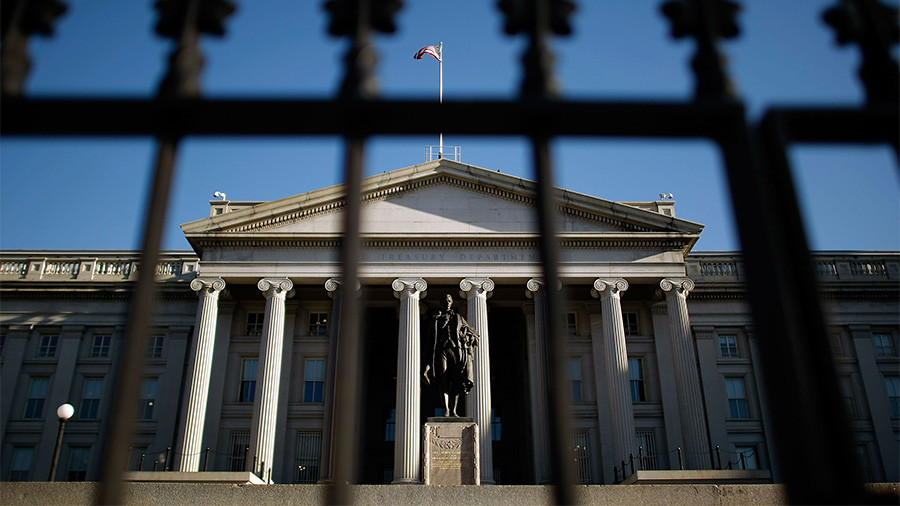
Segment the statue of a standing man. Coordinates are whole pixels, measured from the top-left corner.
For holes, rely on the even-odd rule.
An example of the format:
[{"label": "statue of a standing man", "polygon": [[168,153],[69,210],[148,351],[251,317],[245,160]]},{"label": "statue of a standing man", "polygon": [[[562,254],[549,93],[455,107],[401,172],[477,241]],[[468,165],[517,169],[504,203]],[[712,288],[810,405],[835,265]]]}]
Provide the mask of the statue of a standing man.
[{"label": "statue of a standing man", "polygon": [[475,330],[467,324],[466,320],[452,308],[453,299],[448,293],[442,301],[442,307],[434,317],[434,335],[433,348],[430,362],[425,369],[425,381],[430,384],[434,382],[442,399],[445,417],[458,417],[457,408],[460,395],[469,392],[474,385],[472,367],[474,347],[478,346],[478,336]]}]

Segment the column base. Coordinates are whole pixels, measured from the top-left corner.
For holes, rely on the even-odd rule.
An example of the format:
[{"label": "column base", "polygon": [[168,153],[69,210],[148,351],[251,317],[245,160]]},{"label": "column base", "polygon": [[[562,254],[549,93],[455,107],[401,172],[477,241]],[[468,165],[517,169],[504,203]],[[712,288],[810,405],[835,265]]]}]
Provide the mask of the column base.
[{"label": "column base", "polygon": [[396,480],[391,482],[392,485],[419,485],[422,483],[416,480],[411,479],[409,480]]}]

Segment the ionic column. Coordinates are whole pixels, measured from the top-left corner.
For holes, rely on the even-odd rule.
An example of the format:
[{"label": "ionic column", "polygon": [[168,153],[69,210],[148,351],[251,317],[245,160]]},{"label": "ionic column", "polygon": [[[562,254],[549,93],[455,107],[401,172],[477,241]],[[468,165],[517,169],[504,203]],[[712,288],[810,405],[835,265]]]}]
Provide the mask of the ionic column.
[{"label": "ionic column", "polygon": [[[611,436],[613,456],[613,461],[617,463],[624,459],[628,459],[630,454],[635,454],[635,428],[628,370],[628,360],[620,298],[620,293],[628,289],[628,282],[623,279],[596,279],[593,285],[592,295],[601,300],[602,322],[606,368],[612,432]],[[600,412],[601,417],[606,414]]]},{"label": "ionic column", "polygon": [[421,349],[419,299],[428,286],[422,278],[398,278],[391,283],[394,294],[400,301],[397,371],[397,385],[394,466],[394,483],[419,483],[421,462],[420,449],[420,409],[421,397],[420,371]]},{"label": "ionic column", "polygon": [[197,278],[191,281],[190,287],[197,293],[199,300],[195,323],[194,349],[192,355],[192,367],[181,443],[179,451],[181,455],[178,470],[182,472],[195,472],[199,470],[213,358],[218,310],[218,301],[220,293],[226,287],[222,278]]},{"label": "ionic column", "polygon": [[267,482],[271,478],[267,471],[275,466],[273,462],[279,391],[281,375],[286,294],[294,287],[290,279],[273,279],[263,278],[256,285],[265,295],[266,303],[259,357],[259,369],[250,440],[251,444],[250,452],[255,461],[253,471]]},{"label": "ionic column", "polygon": [[694,282],[687,278],[664,279],[659,283],[666,296],[676,385],[684,446],[684,461],[687,469],[706,469],[710,467],[710,454],[707,433],[707,422],[705,418],[698,370],[696,364],[694,349],[686,301],[686,296],[694,287]]},{"label": "ionic column", "polygon": [[473,326],[479,336],[479,344],[474,350],[473,372],[474,386],[470,394],[466,396],[467,415],[472,416],[477,424],[479,432],[480,472],[481,484],[494,484],[493,469],[491,422],[490,356],[486,300],[494,288],[494,282],[488,278],[465,278],[460,283],[462,294],[467,300],[468,323]]},{"label": "ionic column", "polygon": [[528,336],[528,357],[532,373],[530,377],[531,396],[532,434],[534,457],[533,464],[536,484],[550,483],[552,479],[549,466],[550,456],[548,445],[550,441],[550,434],[548,424],[549,407],[548,384],[548,356],[546,288],[542,280],[530,279],[526,284],[526,296],[534,300],[534,320],[532,329]]},{"label": "ionic column", "polygon": [[324,391],[324,410],[320,475],[319,482],[330,482],[333,475],[332,452],[333,452],[334,398],[338,343],[340,325],[340,308],[343,289],[340,278],[329,278],[324,285],[329,297],[333,300],[330,318],[331,322],[329,326],[329,350],[326,363]]}]

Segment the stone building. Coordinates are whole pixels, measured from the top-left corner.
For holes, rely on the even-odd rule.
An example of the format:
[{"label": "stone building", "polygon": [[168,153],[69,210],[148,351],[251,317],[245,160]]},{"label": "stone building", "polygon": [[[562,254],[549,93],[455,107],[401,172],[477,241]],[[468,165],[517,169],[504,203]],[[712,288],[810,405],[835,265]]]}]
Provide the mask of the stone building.
[{"label": "stone building", "polygon": [[[483,337],[475,359],[477,386],[467,398],[466,413],[480,423],[482,483],[543,483],[549,479],[547,399],[539,387],[546,361],[543,316],[545,291],[559,288],[564,294],[569,358],[576,473],[583,483],[613,483],[622,478],[617,466],[631,455],[645,457],[635,465],[655,469],[739,467],[772,470],[767,407],[760,382],[758,337],[753,330],[738,252],[692,252],[704,226],[675,216],[674,201],[616,202],[564,190],[560,203],[561,287],[548,287],[539,278],[533,182],[445,159],[372,176],[364,181],[363,258],[358,289],[364,315],[366,396],[362,418],[364,482],[419,482],[421,423],[436,412],[437,400],[420,382],[430,340],[430,318],[445,292]],[[131,466],[143,470],[250,470],[277,483],[314,483],[329,476],[332,417],[336,323],[335,310],[346,288],[338,280],[342,188],[332,187],[270,202],[212,201],[210,216],[181,226],[194,251],[167,251],[154,269],[162,291],[147,348]],[[65,401],[75,405],[76,414],[66,427],[57,480],[96,480],[130,290],[141,266],[134,251],[3,251],[0,268],[2,370],[0,480],[46,480],[58,425],[54,410]],[[848,413],[852,419],[860,461],[869,481],[900,481],[900,360],[898,356],[900,254],[893,252],[818,252],[814,257],[830,318],[830,339]]]}]

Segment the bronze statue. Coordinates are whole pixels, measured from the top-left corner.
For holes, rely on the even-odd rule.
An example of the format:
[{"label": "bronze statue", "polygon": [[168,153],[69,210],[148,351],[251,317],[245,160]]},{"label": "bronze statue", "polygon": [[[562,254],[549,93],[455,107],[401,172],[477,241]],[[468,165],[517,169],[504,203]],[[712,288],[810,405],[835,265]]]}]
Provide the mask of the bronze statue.
[{"label": "bronze statue", "polygon": [[426,384],[435,384],[442,399],[445,417],[458,417],[457,410],[460,395],[469,392],[474,385],[472,368],[474,347],[478,346],[478,335],[474,329],[467,324],[466,320],[452,308],[453,299],[448,293],[444,298],[442,307],[434,317],[434,338],[430,363],[426,365],[424,376]]}]

